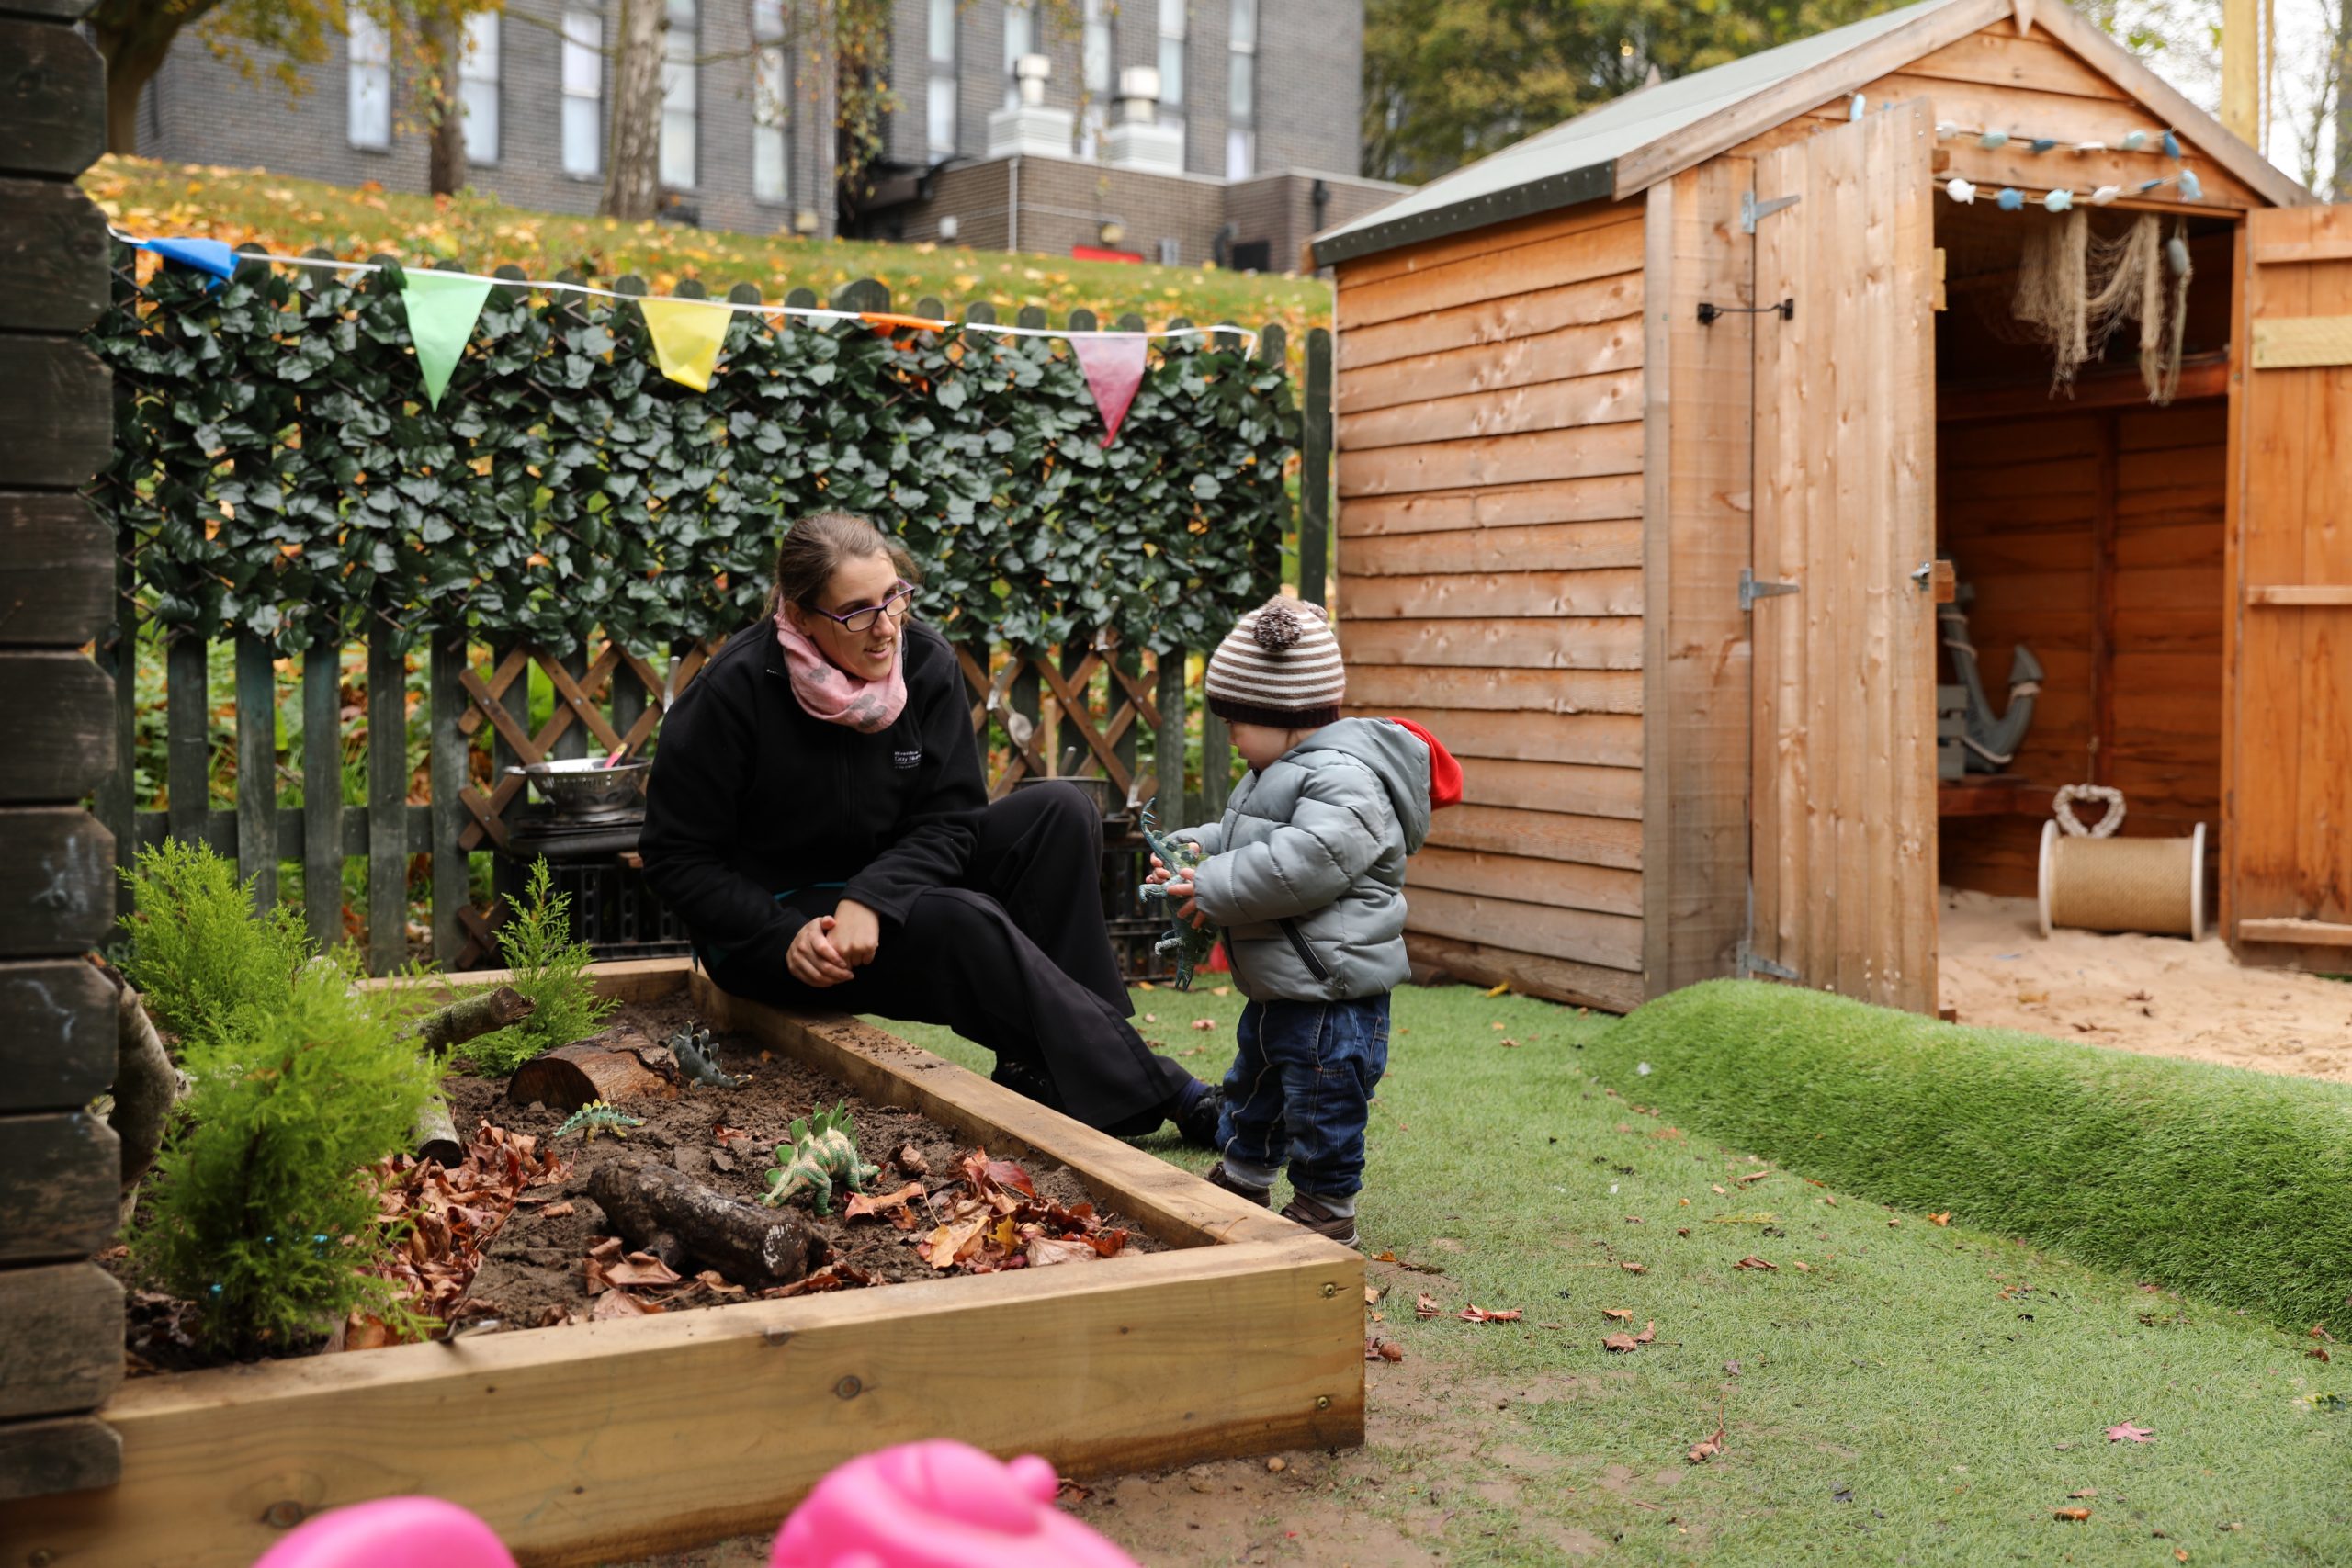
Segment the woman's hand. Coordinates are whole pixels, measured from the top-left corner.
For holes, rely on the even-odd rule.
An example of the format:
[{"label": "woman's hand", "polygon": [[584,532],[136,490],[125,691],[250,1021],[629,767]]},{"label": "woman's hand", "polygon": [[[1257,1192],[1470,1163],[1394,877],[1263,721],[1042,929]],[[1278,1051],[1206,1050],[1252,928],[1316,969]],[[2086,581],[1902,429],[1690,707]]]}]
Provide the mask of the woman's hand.
[{"label": "woman's hand", "polygon": [[840,922],[835,916],[820,916],[807,922],[795,936],[787,951],[787,970],[797,979],[812,987],[824,988],[853,979],[853,970],[831,938]]},{"label": "woman's hand", "polygon": [[853,969],[864,966],[875,958],[880,940],[880,918],[873,909],[854,900],[845,899],[837,904],[830,933],[831,944],[843,961]]}]

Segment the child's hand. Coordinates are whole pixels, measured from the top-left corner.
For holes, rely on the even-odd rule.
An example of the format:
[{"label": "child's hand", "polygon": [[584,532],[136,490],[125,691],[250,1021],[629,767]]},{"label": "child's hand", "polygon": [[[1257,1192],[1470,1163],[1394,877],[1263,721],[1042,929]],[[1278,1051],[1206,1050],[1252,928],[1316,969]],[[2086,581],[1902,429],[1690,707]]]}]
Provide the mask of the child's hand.
[{"label": "child's hand", "polygon": [[1205,929],[1210,923],[1208,917],[1197,909],[1196,888],[1192,878],[1193,873],[1186,873],[1180,877],[1166,880],[1167,894],[1174,908],[1175,917],[1181,920],[1188,920],[1197,929]]},{"label": "child's hand", "polygon": [[1150,859],[1152,868],[1146,877],[1147,884],[1164,884],[1170,881],[1171,874],[1159,855],[1153,854]]}]

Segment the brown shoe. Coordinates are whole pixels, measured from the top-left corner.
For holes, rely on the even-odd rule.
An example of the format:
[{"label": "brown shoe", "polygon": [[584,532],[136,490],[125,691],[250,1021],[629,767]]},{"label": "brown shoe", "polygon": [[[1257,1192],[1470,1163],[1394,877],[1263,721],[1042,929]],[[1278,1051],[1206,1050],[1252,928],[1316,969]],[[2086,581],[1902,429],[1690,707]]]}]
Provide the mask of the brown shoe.
[{"label": "brown shoe", "polygon": [[1208,1182],[1261,1207],[1271,1207],[1271,1189],[1250,1186],[1228,1173],[1221,1160],[1212,1167],[1204,1177]]},{"label": "brown shoe", "polygon": [[1281,1212],[1282,1216],[1344,1246],[1356,1247],[1359,1241],[1355,1216],[1335,1213],[1310,1195],[1298,1192]]}]

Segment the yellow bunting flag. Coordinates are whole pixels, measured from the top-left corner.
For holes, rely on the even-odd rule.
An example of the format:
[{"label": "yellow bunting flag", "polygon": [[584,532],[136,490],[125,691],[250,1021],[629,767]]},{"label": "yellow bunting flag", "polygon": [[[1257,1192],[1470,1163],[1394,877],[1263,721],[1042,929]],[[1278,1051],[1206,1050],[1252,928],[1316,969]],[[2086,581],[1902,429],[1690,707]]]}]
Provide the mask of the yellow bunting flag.
[{"label": "yellow bunting flag", "polygon": [[650,333],[658,363],[666,378],[701,391],[707,391],[733,313],[723,306],[694,300],[645,299],[637,301]]}]

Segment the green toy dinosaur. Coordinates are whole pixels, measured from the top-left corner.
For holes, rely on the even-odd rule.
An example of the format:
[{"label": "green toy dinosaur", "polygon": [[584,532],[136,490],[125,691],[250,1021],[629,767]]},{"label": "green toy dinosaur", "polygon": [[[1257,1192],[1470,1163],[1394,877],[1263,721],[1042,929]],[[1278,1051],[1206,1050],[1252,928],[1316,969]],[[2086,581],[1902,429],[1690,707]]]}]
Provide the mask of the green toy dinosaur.
[{"label": "green toy dinosaur", "polygon": [[880,1169],[861,1160],[849,1117],[842,1101],[830,1111],[819,1111],[811,1120],[792,1122],[786,1140],[776,1145],[777,1166],[766,1172],[770,1186],[761,1201],[769,1206],[779,1206],[804,1190],[812,1194],[817,1213],[829,1213],[836,1181],[852,1192],[861,1192]]},{"label": "green toy dinosaur", "polygon": [[691,1020],[686,1026],[669,1038],[667,1044],[682,1070],[689,1079],[725,1089],[735,1089],[749,1081],[749,1076],[732,1077],[720,1070],[717,1049],[710,1043],[710,1031],[706,1027],[698,1029]]},{"label": "green toy dinosaur", "polygon": [[[1198,927],[1179,919],[1155,945],[1155,954],[1174,956],[1175,971],[1174,988],[1182,992],[1191,989],[1196,968],[1209,958],[1219,938],[1216,927]],[[1197,867],[1206,857],[1190,841],[1179,843],[1160,837],[1155,830],[1157,824],[1148,804],[1139,811],[1140,831],[1149,850],[1171,874],[1182,874]],[[1138,889],[1144,901],[1168,905],[1165,884],[1145,883]]]},{"label": "green toy dinosaur", "polygon": [[626,1128],[644,1126],[643,1120],[628,1116],[599,1099],[589,1102],[577,1110],[560,1125],[552,1136],[559,1139],[584,1130],[586,1143],[592,1144],[597,1133],[609,1130],[616,1138],[626,1138]]}]

